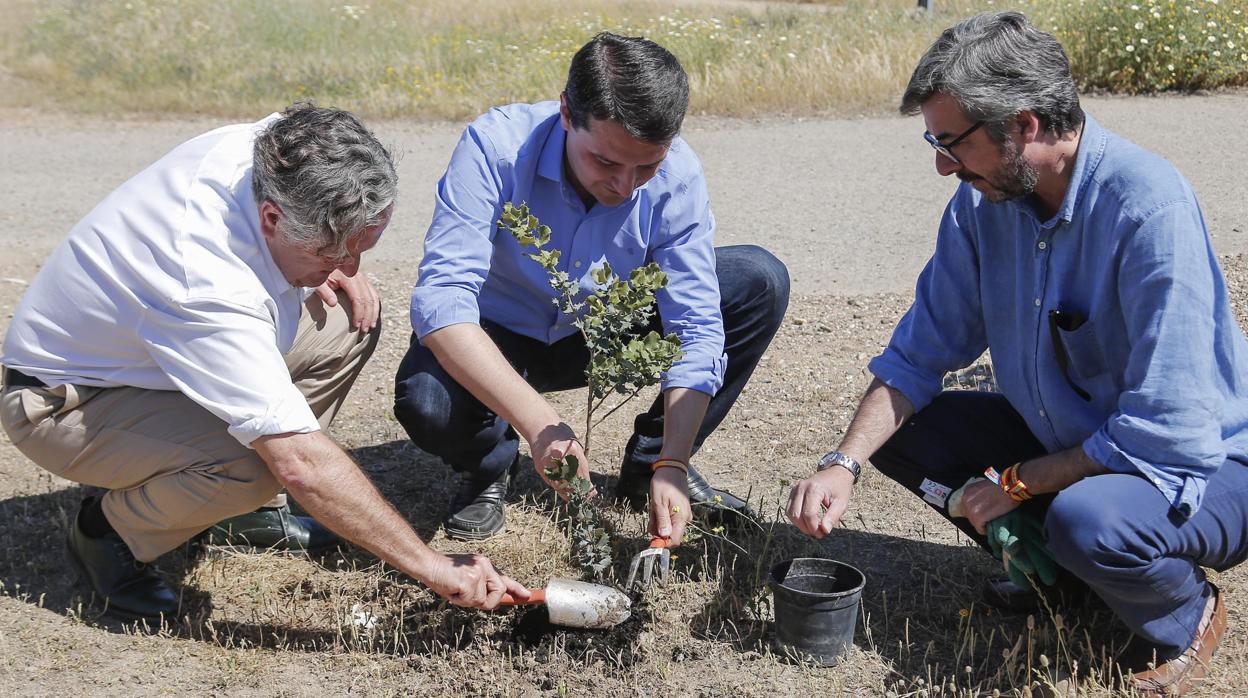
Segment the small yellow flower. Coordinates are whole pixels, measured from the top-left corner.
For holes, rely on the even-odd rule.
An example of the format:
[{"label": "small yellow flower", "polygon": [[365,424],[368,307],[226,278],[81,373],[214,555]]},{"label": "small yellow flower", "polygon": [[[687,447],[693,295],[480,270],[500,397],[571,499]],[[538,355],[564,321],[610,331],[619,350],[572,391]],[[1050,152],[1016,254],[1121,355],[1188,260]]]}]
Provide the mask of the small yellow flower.
[{"label": "small yellow flower", "polygon": [[966,618],[970,616],[970,610],[966,608],[960,608],[959,611],[959,616],[962,618]]},{"label": "small yellow flower", "polygon": [[681,510],[679,505],[673,505],[671,509],[671,513],[674,514],[679,514]]}]

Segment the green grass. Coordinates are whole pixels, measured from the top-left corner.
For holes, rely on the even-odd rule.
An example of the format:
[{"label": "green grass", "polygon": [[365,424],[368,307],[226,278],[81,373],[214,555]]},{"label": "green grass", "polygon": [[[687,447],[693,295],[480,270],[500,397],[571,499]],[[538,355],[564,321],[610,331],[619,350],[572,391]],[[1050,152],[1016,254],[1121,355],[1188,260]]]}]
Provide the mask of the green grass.
[{"label": "green grass", "polygon": [[781,9],[736,5],[675,8],[668,2],[464,0],[448,13],[445,3],[376,1],[366,5],[343,5],[313,0],[188,0],[179,3],[135,0],[103,3],[59,2],[30,22],[7,59],[14,72],[46,99],[68,108],[91,112],[258,113],[306,96],[374,116],[464,119],[502,102],[553,99],[561,89],[570,57],[589,37],[602,30],[644,35],[670,48],[682,61],[693,79],[693,112],[740,116],[776,113],[853,113],[891,109],[915,59],[943,26],[983,3],[941,3],[942,13],[930,18],[914,9],[911,0],[869,0],[838,9],[803,6]]},{"label": "green grass", "polygon": [[[451,13],[443,2],[383,0],[351,6],[316,0],[213,0],[102,2],[58,2],[40,10],[26,0],[8,0],[12,25],[5,30],[5,60],[22,85],[6,98],[94,113],[151,112],[232,115],[273,111],[296,99],[308,98],[375,116],[462,120],[503,102],[549,100],[560,93],[570,56],[589,38],[601,30],[647,36],[672,49],[692,76],[692,113],[747,117],[780,113],[849,115],[892,111],[917,58],[943,28],[977,11],[1008,6],[988,0],[938,0],[936,13],[923,13],[909,0],[857,0],[853,2],[674,4],[657,0],[462,0]],[[1057,34],[1069,50],[1081,87],[1132,93],[1248,84],[1248,0],[1136,0],[1130,3],[1077,0],[1017,0],[1011,3]]]}]

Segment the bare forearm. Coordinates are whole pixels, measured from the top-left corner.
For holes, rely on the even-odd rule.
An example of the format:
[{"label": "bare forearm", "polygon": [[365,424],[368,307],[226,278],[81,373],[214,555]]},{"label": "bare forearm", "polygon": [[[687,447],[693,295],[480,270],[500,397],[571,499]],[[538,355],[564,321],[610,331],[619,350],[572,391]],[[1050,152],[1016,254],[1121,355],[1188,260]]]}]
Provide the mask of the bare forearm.
[{"label": "bare forearm", "polygon": [[1031,495],[1058,492],[1087,477],[1111,472],[1102,465],[1088,456],[1081,447],[1076,447],[1023,462],[1019,468],[1019,479],[1026,484]]},{"label": "bare forearm", "polygon": [[366,549],[411,577],[427,582],[427,573],[434,559],[441,555],[427,547],[410,526],[381,495],[346,453],[320,431],[308,434],[288,434],[258,439],[253,445],[279,480],[309,513],[340,536]]},{"label": "bare forearm", "polygon": [[691,457],[692,447],[705,416],[710,396],[703,392],[687,388],[671,388],[664,392],[664,434],[661,458],[669,458],[688,463]]},{"label": "bare forearm", "polygon": [[560,421],[558,414],[549,403],[518,374],[478,324],[463,323],[445,327],[430,333],[420,341],[431,350],[445,371],[476,398],[519,430],[530,442],[541,429]]},{"label": "bare forearm", "polygon": [[878,379],[873,379],[862,400],[838,449],[858,461],[864,462],[889,439],[914,412],[913,406],[902,393],[886,385]]}]

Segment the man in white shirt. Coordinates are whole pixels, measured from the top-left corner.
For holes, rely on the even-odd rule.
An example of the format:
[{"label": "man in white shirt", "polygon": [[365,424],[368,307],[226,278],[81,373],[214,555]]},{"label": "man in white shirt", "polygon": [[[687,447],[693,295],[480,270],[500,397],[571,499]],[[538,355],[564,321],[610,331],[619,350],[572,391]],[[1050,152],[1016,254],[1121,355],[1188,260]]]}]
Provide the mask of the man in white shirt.
[{"label": "man in white shirt", "polygon": [[0,401],[0,422],[16,447],[42,467],[64,478],[107,489],[103,497],[86,499],[67,536],[71,556],[112,611],[128,616],[155,617],[177,613],[177,594],[145,565],[221,520],[257,509],[284,487],[318,520],[459,605],[493,608],[505,591],[526,599],[527,592],[478,555],[446,556],[427,548],[403,518],[385,501],[346,453],[323,433],[377,343],[379,308],[376,292],[359,269],[361,255],[377,243],[393,212],[397,180],[390,156],[370,132],[347,112],[300,104],[255,123],[223,127],[186,142],[121,186],[77,224],[40,271],[18,306],[3,345],[4,388]]}]

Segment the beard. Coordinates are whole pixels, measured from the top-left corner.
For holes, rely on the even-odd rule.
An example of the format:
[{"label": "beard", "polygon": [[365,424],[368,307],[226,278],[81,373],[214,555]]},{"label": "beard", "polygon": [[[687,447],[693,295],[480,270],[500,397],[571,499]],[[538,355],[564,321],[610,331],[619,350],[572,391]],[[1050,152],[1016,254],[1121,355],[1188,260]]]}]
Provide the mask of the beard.
[{"label": "beard", "polygon": [[958,173],[958,178],[967,183],[982,179],[992,188],[988,192],[980,192],[991,202],[995,203],[1026,198],[1034,193],[1038,180],[1038,171],[1022,155],[1021,149],[1011,140],[1007,138],[1002,145],[1002,156],[997,173],[990,175],[977,175],[965,172]]}]

